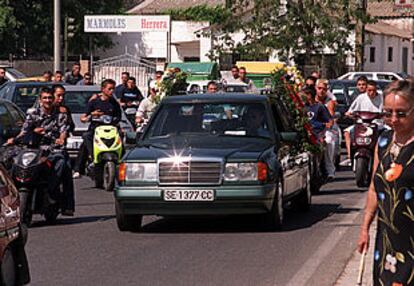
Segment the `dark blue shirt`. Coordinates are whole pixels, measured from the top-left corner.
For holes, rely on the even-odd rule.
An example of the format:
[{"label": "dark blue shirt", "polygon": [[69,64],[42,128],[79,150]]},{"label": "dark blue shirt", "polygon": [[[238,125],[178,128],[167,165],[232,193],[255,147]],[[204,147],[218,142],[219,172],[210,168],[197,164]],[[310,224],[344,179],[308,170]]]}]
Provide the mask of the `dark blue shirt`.
[{"label": "dark blue shirt", "polygon": [[137,101],[141,101],[143,98],[142,94],[138,88],[136,87],[133,89],[125,88],[120,98],[121,101],[124,102]]},{"label": "dark blue shirt", "polygon": [[318,135],[326,129],[325,124],[329,122],[331,120],[331,116],[327,108],[323,104],[319,103],[315,103],[311,105],[306,105],[305,108],[306,111],[310,122],[314,131],[315,135]]},{"label": "dark blue shirt", "polygon": [[127,87],[127,86],[123,84],[120,84],[116,86],[114,92],[115,95],[119,100],[122,96],[124,91]]},{"label": "dark blue shirt", "polygon": [[[88,102],[87,111],[86,110],[87,115],[90,115],[93,111],[100,110],[104,115],[108,115],[113,117],[113,123],[116,124],[121,120],[121,109],[117,101],[112,98],[108,100],[103,100],[99,97],[95,99]],[[89,127],[89,129],[93,129],[100,124],[97,123],[92,121]]]}]

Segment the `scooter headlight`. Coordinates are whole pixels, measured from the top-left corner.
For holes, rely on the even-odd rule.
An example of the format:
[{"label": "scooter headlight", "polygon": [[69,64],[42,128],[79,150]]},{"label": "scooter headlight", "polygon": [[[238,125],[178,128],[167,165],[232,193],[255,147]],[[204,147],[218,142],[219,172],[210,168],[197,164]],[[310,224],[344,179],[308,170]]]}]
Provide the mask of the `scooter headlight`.
[{"label": "scooter headlight", "polygon": [[24,153],[22,156],[22,164],[26,167],[31,163],[32,163],[35,158],[36,158],[37,154],[33,152],[27,152],[29,153]]}]

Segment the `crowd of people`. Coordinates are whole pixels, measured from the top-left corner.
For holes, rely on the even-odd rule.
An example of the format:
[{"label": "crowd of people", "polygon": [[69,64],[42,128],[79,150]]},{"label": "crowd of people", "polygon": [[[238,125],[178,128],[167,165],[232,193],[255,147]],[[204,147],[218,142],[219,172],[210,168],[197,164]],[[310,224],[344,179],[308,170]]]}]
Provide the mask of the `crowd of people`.
[{"label": "crowd of people", "polygon": [[[390,285],[395,282],[401,285],[413,285],[414,281],[414,189],[414,164],[414,82],[410,80],[392,82],[381,96],[377,91],[377,83],[362,76],[358,80],[351,104],[345,116],[353,117],[356,112],[365,111],[381,113],[384,119],[378,122],[382,132],[376,148],[372,182],[369,187],[365,215],[361,230],[358,246],[360,252],[366,252],[370,244],[369,229],[376,214],[379,216],[374,256],[374,285]],[[93,154],[93,141],[94,131],[97,126],[91,119],[106,115],[112,116],[114,126],[121,120],[121,108],[127,106],[132,102],[139,102],[134,122],[139,126],[148,121],[157,104],[156,97],[160,91],[163,75],[161,71],[156,72],[155,77],[149,84],[149,91],[147,96],[142,93],[137,86],[136,79],[127,72],[122,73],[119,86],[111,79],[104,80],[101,85],[101,92],[90,99],[85,112],[80,118],[83,123],[91,122],[87,131],[83,136],[83,144],[73,170],[68,156],[63,149],[67,138],[74,127],[70,111],[64,104],[65,87],[62,83],[74,85],[93,85],[92,76],[88,73],[80,74],[80,65],[75,62],[71,71],[65,74],[59,71],[43,73],[43,80],[57,83],[52,89],[43,88],[39,95],[39,106],[29,109],[23,128],[17,137],[9,139],[9,145],[18,140],[29,142],[38,141],[41,146],[48,147],[52,146],[63,151],[50,153],[48,158],[53,165],[56,176],[51,177],[49,192],[52,199],[61,183],[63,194],[62,215],[74,216],[75,206],[73,179],[85,174],[85,165],[87,158]],[[313,133],[323,146],[323,164],[328,182],[335,179],[335,151],[338,147],[338,137],[341,131],[336,123],[337,98],[328,90],[328,80],[322,78],[317,71],[306,78],[304,88],[300,91],[306,99],[305,110],[313,129]],[[254,87],[253,82],[247,78],[245,69],[235,66],[231,68],[232,78],[226,82],[242,82],[250,88]],[[354,125],[344,129],[347,157],[342,165],[351,165],[351,145],[354,135]],[[207,84],[207,93],[217,93],[219,85],[215,80]],[[5,70],[0,68],[0,84],[4,77]]]}]

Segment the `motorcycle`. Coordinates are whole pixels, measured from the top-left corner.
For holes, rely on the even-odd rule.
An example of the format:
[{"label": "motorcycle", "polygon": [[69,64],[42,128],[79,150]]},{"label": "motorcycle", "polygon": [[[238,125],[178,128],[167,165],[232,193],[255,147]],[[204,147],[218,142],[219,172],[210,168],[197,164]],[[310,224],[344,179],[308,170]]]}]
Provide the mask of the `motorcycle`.
[{"label": "motorcycle", "polygon": [[53,172],[54,171],[52,162],[48,160],[48,155],[52,152],[61,152],[61,150],[56,149],[52,146],[47,149],[43,149],[36,146],[29,145],[25,146],[19,144],[11,149],[9,156],[13,156],[10,172],[16,187],[18,189],[20,198],[20,216],[22,221],[26,226],[30,226],[33,214],[40,214],[44,216],[47,223],[52,224],[55,222],[60,211],[61,200],[62,196],[60,188],[56,189],[56,198],[51,198],[48,190],[49,182],[49,178],[54,175]]},{"label": "motorcycle", "polygon": [[374,157],[374,152],[376,144],[380,134],[379,124],[375,121],[382,118],[382,113],[364,111],[360,111],[353,114],[356,121],[354,128],[354,135],[351,144],[351,158],[353,158],[353,168],[355,175],[357,187],[368,187],[371,180]]},{"label": "motorcycle", "polygon": [[104,115],[98,118],[93,118],[92,121],[97,123],[100,125],[95,128],[93,143],[93,158],[89,159],[87,170],[87,175],[93,179],[97,188],[102,188],[108,191],[112,191],[115,183],[116,170],[116,166],[119,162],[123,153],[123,147],[122,140],[117,127],[112,125],[113,116]]},{"label": "motorcycle", "polygon": [[126,115],[126,116],[129,122],[130,121],[133,126],[135,126],[135,121],[136,113],[138,109],[139,105],[139,101],[128,101],[122,106]]}]

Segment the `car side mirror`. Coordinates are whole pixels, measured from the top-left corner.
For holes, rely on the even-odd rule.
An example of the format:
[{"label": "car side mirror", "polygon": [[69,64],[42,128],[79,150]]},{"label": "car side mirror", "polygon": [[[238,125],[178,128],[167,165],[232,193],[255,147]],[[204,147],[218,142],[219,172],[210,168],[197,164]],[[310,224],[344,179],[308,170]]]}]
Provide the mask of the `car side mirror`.
[{"label": "car side mirror", "polygon": [[126,132],[125,141],[128,145],[129,144],[133,145],[137,143],[137,134],[134,132]]},{"label": "car side mirror", "polygon": [[296,144],[300,142],[300,137],[298,132],[282,132],[280,133],[281,141],[284,142],[294,144]]}]

